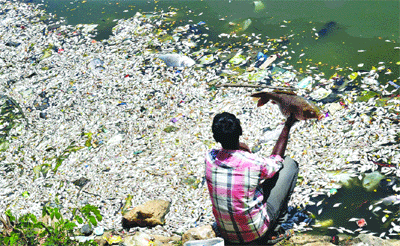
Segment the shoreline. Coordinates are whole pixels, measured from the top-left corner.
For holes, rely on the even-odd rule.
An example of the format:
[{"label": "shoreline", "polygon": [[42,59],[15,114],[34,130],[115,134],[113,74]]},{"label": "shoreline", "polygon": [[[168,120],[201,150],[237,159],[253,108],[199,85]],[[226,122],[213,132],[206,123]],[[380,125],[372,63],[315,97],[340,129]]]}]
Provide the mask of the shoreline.
[{"label": "shoreline", "polygon": [[[157,30],[157,22],[174,13],[164,13],[156,18],[149,19],[139,14],[127,20],[119,20],[110,39],[97,42],[90,37],[90,26],[84,25],[80,27],[65,26],[49,31],[39,19],[45,12],[32,5],[7,2],[2,8],[9,9],[1,23],[0,29],[4,41],[0,44],[1,54],[0,66],[1,88],[5,95],[16,101],[21,108],[29,126],[19,118],[7,137],[8,145],[2,156],[0,213],[9,208],[16,214],[30,212],[39,215],[42,204],[61,204],[64,215],[69,218],[69,209],[89,203],[100,208],[104,219],[99,224],[106,229],[121,229],[121,210],[128,195],[133,195],[132,208],[152,199],[164,199],[171,202],[171,211],[167,214],[165,226],[137,230],[168,236],[186,231],[195,226],[210,224],[213,219],[207,188],[203,184],[204,153],[211,148],[219,148],[213,141],[210,128],[213,114],[228,110],[237,115],[245,127],[242,139],[251,146],[258,141],[265,128],[276,129],[284,119],[277,107],[271,104],[258,108],[249,96],[253,90],[244,88],[212,90],[211,86],[243,78],[218,75],[219,67],[213,65],[201,67],[197,65],[178,70],[165,66],[164,62],[156,58],[159,48],[163,54],[173,52],[177,45],[182,46],[181,52],[190,54],[191,48],[184,36],[179,42],[171,40],[166,30]],[[327,171],[342,170],[356,175],[380,169],[372,161],[385,161],[376,155],[391,157],[393,165],[400,163],[392,149],[399,144],[384,146],[395,141],[398,124],[384,117],[395,117],[399,99],[394,97],[385,101],[389,105],[385,107],[376,106],[374,97],[365,101],[358,101],[356,91],[342,94],[339,100],[345,104],[330,110],[333,103],[319,104],[330,115],[321,122],[300,122],[294,127],[287,153],[300,163],[302,180],[295,189],[290,205],[305,207],[313,196],[326,194],[339,184],[336,176],[328,175]],[[262,144],[260,155],[268,155],[273,146],[271,141]],[[389,166],[384,173],[400,177],[400,170]],[[385,88],[366,84],[367,88],[385,94]],[[89,180],[80,186],[73,183],[82,178]],[[310,95],[310,90],[299,90],[299,95]],[[298,225],[296,230],[305,231],[306,225]],[[281,85],[281,81],[274,81],[272,85]]]}]

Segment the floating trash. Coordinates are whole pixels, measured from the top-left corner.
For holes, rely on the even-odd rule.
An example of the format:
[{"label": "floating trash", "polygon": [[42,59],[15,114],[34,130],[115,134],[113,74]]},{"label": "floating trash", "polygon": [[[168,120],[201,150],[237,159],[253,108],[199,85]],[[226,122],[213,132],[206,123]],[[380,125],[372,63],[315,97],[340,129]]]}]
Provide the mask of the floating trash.
[{"label": "floating trash", "polygon": [[311,93],[310,96],[311,98],[317,101],[321,100],[329,96],[332,92],[332,90],[330,89],[320,88],[316,90]]},{"label": "floating trash", "polygon": [[212,54],[208,54],[210,55],[206,55],[199,59],[199,63],[203,65],[208,65],[214,62],[215,60],[214,55]]},{"label": "floating trash", "polygon": [[193,66],[195,63],[195,61],[189,57],[183,55],[175,54],[166,54],[162,55],[158,55],[157,57],[165,62],[167,66],[180,68]]},{"label": "floating trash", "polygon": [[263,2],[261,1],[255,1],[253,2],[254,6],[254,12],[258,13],[265,9],[265,6]]},{"label": "floating trash", "polygon": [[367,225],[366,220],[364,219],[360,219],[356,222],[358,227],[363,227]]},{"label": "floating trash", "polygon": [[313,80],[314,79],[310,76],[307,77],[302,79],[296,86],[297,88],[301,88],[303,89],[308,87],[312,84]]},{"label": "floating trash", "polygon": [[233,57],[229,60],[229,64],[230,63],[233,65],[239,65],[243,63],[246,59],[244,55],[240,54],[242,53],[240,52],[238,53]]}]

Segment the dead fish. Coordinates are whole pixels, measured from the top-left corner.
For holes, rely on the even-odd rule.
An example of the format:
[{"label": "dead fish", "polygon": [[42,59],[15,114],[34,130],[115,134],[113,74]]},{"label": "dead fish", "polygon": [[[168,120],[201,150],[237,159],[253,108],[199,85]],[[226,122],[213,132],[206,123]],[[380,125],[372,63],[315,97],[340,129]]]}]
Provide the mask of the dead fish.
[{"label": "dead fish", "polygon": [[276,90],[272,92],[262,92],[250,95],[253,97],[257,97],[259,98],[257,106],[259,107],[265,104],[270,100],[278,104],[281,112],[285,117],[289,117],[292,112],[298,120],[303,120],[315,118],[320,119],[324,118],[324,114],[321,111],[319,107],[318,107],[310,101],[300,96],[298,96],[292,92],[280,91]]}]

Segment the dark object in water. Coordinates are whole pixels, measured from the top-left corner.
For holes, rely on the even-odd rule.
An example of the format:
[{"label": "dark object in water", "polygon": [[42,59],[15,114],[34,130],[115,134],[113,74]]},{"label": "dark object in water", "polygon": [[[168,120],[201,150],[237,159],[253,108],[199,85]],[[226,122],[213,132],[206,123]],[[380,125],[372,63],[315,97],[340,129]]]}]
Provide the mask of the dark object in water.
[{"label": "dark object in water", "polygon": [[337,23],[333,21],[326,23],[317,33],[319,37],[323,37],[331,33],[335,30],[337,29]]},{"label": "dark object in water", "polygon": [[7,46],[14,47],[18,47],[18,46],[22,44],[18,42],[17,42],[10,41],[5,44]]},{"label": "dark object in water", "polygon": [[39,117],[43,119],[47,119],[47,113],[43,112],[40,112]]}]

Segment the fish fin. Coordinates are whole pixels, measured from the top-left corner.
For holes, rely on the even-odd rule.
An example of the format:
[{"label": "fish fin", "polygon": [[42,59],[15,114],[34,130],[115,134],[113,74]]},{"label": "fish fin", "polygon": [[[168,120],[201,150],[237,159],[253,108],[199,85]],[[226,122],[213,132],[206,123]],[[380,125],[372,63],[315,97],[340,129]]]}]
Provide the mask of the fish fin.
[{"label": "fish fin", "polygon": [[272,91],[277,94],[283,94],[294,95],[298,95],[292,91],[289,91],[277,90]]},{"label": "fish fin", "polygon": [[257,107],[259,107],[265,104],[270,100],[269,95],[269,94],[265,92],[261,92],[261,93],[252,94],[251,97],[259,97],[260,99],[258,100]]}]

